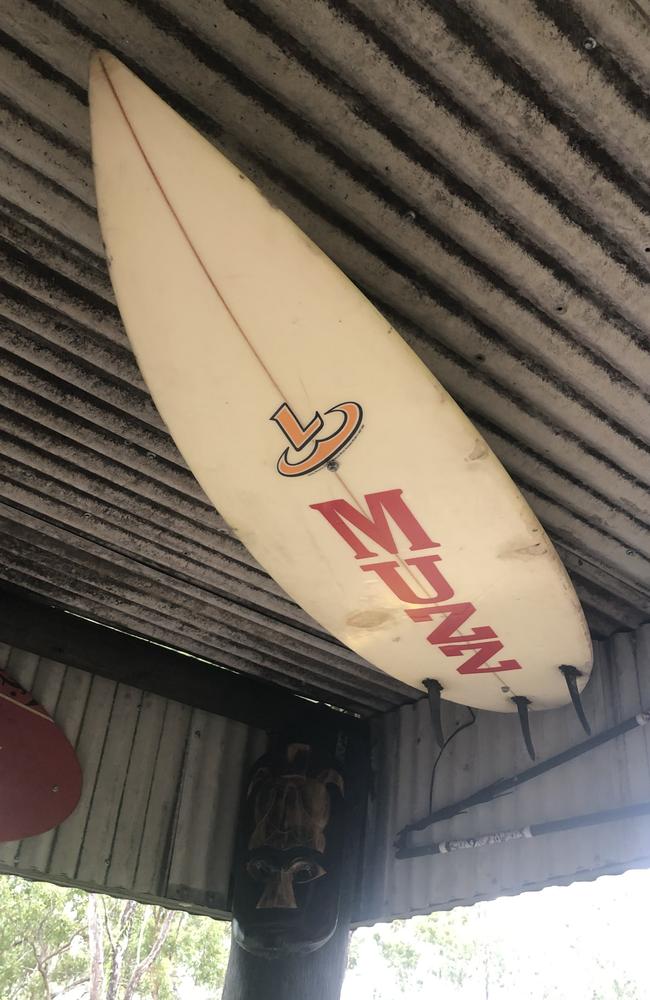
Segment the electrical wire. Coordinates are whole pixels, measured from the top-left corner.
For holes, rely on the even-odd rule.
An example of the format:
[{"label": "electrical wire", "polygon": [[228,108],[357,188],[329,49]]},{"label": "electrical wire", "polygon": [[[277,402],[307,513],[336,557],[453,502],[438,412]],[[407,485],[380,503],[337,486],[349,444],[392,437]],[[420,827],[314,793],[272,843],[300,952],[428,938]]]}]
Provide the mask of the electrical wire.
[{"label": "electrical wire", "polygon": [[[529,781],[638,728],[650,724],[650,710],[646,709],[618,724],[525,770],[505,778],[501,778],[464,798],[441,808],[434,812],[430,809],[428,815],[422,819],[408,824],[399,831],[396,841],[400,848],[405,846],[409,835],[414,832],[423,830],[437,823],[451,818],[475,806],[492,801]],[[446,746],[462,729],[467,728],[475,721],[474,717],[471,721],[458,728],[445,742],[434,764],[430,789],[432,799],[435,769]]]},{"label": "electrical wire", "polygon": [[429,793],[429,807],[428,811],[430,815],[433,807],[433,793],[436,770],[446,749],[456,736],[458,736],[462,731],[471,727],[476,721],[476,714],[472,709],[468,707],[471,718],[466,722],[456,728],[444,742],[433,764],[431,774]]}]

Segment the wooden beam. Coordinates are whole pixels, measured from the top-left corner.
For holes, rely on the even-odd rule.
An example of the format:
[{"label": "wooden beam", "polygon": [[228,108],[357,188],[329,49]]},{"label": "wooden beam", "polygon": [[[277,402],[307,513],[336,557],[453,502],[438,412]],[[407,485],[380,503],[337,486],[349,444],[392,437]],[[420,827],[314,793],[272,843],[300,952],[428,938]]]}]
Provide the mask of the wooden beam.
[{"label": "wooden beam", "polygon": [[35,601],[16,588],[0,589],[0,641],[37,654],[194,707],[259,728],[276,732],[295,725],[315,726],[326,731],[337,729],[350,732],[364,728],[364,723],[354,716],[304,699],[288,690],[156,644],[150,641],[79,617],[47,603]]}]

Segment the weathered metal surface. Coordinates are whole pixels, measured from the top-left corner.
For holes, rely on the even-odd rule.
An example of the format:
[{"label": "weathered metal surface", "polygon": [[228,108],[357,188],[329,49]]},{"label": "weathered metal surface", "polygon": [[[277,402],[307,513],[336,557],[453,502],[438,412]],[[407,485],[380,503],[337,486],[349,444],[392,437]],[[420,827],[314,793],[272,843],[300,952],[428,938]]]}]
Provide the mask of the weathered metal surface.
[{"label": "weathered metal surface", "polygon": [[[407,860],[395,860],[394,840],[398,832],[407,824],[428,815],[431,767],[437,753],[426,701],[392,711],[374,721],[374,787],[365,842],[363,875],[355,912],[358,923],[403,917],[496,897],[650,865],[650,816],[642,816],[599,826],[550,834],[531,841],[524,839],[478,849]],[[650,724],[536,778],[508,794],[411,836],[411,845],[470,837],[650,801]],[[439,808],[530,765],[516,718],[479,713],[476,724],[460,734],[448,747],[436,771],[432,806]],[[650,707],[650,625],[633,633],[621,634],[596,646],[596,667],[582,698],[594,733],[599,733]],[[571,705],[563,709],[530,717],[539,761],[581,742],[586,737]],[[455,723],[467,721],[467,711],[445,705],[445,732],[452,733]]]},{"label": "weathered metal surface", "polygon": [[248,768],[266,748],[265,733],[190,707],[0,644],[0,667],[36,695],[75,746],[84,774],[81,801],[70,817],[55,830],[23,841],[0,844],[0,871],[56,882],[227,917],[235,827]]},{"label": "weathered metal surface", "polygon": [[550,2],[473,0],[312,0],[165,0],[110,0],[100,5],[78,0],[7,0],[0,40],[0,250],[3,273],[0,339],[0,500],[4,550],[0,577],[82,613],[291,686],[300,678],[305,693],[363,713],[402,703],[410,692],[339,647],[262,572],[208,503],[178,454],[150,401],[126,341],[108,281],[95,213],[86,100],[87,59],[97,45],[110,48],[250,175],[376,301],[484,433],[546,526],[576,583],[595,636],[637,626],[650,616],[650,352],[647,92],[650,27],[633,0]]},{"label": "weathered metal surface", "polygon": [[[21,842],[0,845],[0,870],[228,917],[234,831],[249,764],[266,749],[266,735],[259,730],[0,644],[0,667],[35,694],[76,747],[85,778],[79,808],[56,830]],[[384,714],[373,721],[373,777],[361,860],[356,870],[353,921],[358,923],[402,917],[507,894],[650,865],[650,819],[646,816],[597,827],[560,833],[468,851],[409,860],[394,860],[394,839],[401,827],[427,813],[431,767],[436,752],[426,699]],[[507,795],[413,837],[413,844],[459,838],[650,801],[650,726],[643,727],[534,780]],[[478,722],[450,745],[437,771],[433,802],[439,807],[529,765],[516,717],[479,713]],[[650,706],[650,625],[639,630],[598,644],[595,673],[584,695],[585,707],[595,734]],[[538,756],[542,759],[585,738],[571,707],[531,718]],[[445,732],[465,719],[464,710],[443,704]]]}]

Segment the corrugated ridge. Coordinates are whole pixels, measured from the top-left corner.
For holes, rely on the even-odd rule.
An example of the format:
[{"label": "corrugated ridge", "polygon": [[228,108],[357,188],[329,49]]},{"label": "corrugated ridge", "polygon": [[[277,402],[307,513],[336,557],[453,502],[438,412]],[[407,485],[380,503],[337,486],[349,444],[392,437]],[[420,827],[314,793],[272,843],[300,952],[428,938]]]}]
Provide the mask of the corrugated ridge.
[{"label": "corrugated ridge", "polygon": [[299,684],[302,693],[314,697],[319,689],[333,702],[345,704],[361,686],[368,707],[384,708],[413,696],[411,689],[365,664],[363,660],[331,638],[318,636],[289,623],[289,616],[274,615],[274,607],[239,603],[234,589],[220,592],[189,576],[171,576],[164,566],[157,568],[56,525],[2,503],[0,529],[4,537],[3,559],[12,581],[90,617],[102,619],[118,627],[122,619],[125,628],[155,639],[157,624],[165,631],[165,642],[232,667],[261,675],[268,671],[279,683]]},{"label": "corrugated ridge", "polygon": [[606,60],[611,52],[622,68],[643,88],[646,93],[650,92],[650,68],[648,64],[647,54],[650,41],[650,27],[648,15],[637,0],[629,0],[616,4],[605,4],[588,0],[574,0],[573,5],[584,20],[584,24],[597,46],[604,47]]}]

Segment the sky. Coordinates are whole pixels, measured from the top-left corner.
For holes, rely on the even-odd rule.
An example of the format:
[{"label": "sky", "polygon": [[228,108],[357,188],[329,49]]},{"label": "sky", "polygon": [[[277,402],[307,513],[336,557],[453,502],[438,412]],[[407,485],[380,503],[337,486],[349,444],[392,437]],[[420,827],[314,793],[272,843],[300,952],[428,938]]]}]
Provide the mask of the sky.
[{"label": "sky", "polygon": [[[475,942],[478,953],[464,967],[476,970],[459,985],[439,979],[440,961],[431,948],[422,947],[421,930],[425,918],[414,918],[403,925],[380,925],[355,931],[356,967],[347,973],[341,1000],[401,1000],[405,997],[429,997],[438,1000],[619,1000],[650,1000],[650,870],[641,870],[564,887],[551,887],[540,891],[500,899],[440,915],[455,936]],[[420,954],[415,974],[403,992],[392,967],[386,962],[376,938],[402,947],[411,943]],[[493,972],[486,988],[485,963],[492,964]],[[467,922],[459,931],[459,921],[466,916]]]}]

